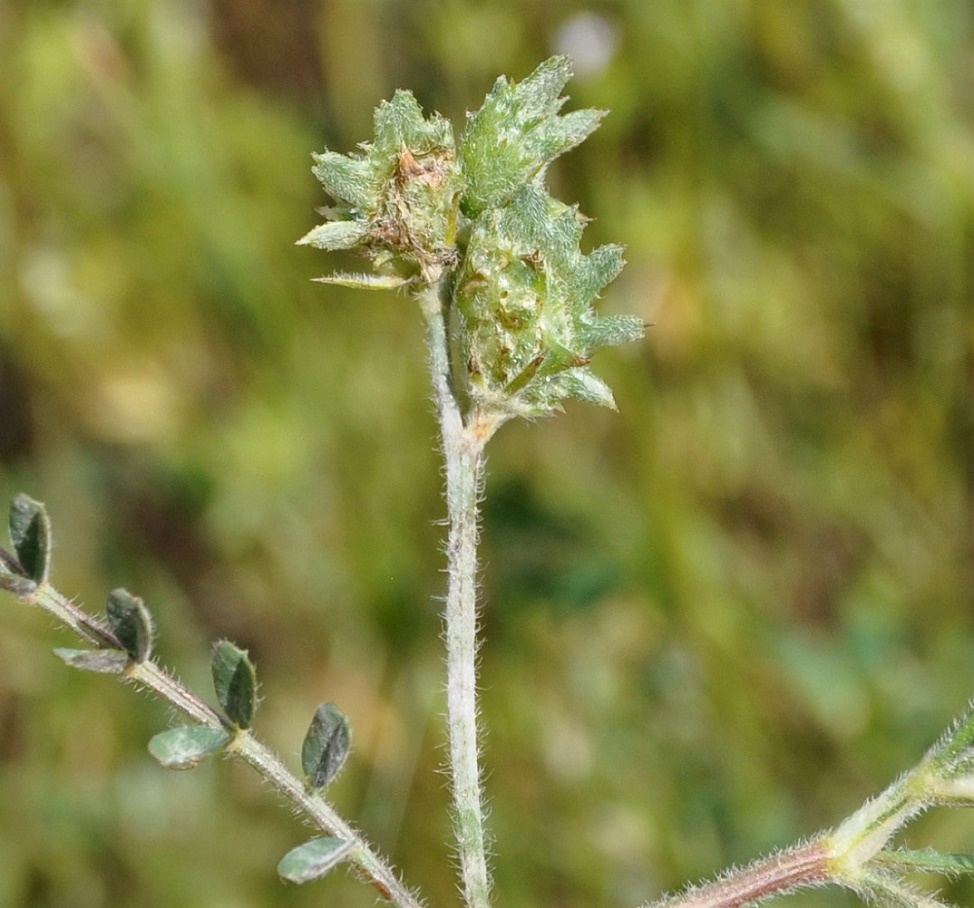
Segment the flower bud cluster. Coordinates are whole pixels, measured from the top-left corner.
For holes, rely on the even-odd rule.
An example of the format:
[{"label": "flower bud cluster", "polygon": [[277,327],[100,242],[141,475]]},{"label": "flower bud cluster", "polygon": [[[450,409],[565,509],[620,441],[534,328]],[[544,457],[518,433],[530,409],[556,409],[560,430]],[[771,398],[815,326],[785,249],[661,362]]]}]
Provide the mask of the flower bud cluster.
[{"label": "flower bud cluster", "polygon": [[622,248],[611,244],[584,255],[579,248],[585,220],[577,210],[550,197],[543,179],[550,162],[585,139],[598,125],[603,112],[590,110],[559,114],[565,99],[558,97],[570,75],[569,59],[555,56],[519,84],[500,78],[480,110],[469,116],[465,133],[457,148],[450,125],[436,113],[426,119],[411,93],[401,91],[375,111],[375,140],[351,156],[328,152],[315,156],[315,174],[337,205],[322,212],[328,220],[299,241],[325,250],[354,249],[371,259],[374,274],[324,277],[325,282],[368,288],[408,286],[415,291],[446,280],[443,317],[449,329],[454,380],[467,407],[505,419],[513,415],[540,416],[559,409],[562,400],[571,397],[613,407],[612,391],[588,369],[594,349],[641,338],[644,325],[632,316],[597,316],[592,306],[602,289],[623,269]]}]

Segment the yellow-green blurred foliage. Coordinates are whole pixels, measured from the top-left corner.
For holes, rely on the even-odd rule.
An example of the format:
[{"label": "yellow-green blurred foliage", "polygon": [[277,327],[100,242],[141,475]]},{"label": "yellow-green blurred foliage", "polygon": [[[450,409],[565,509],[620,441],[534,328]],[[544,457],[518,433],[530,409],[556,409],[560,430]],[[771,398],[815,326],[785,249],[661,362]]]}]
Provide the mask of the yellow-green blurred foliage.
[{"label": "yellow-green blurred foliage", "polygon": [[[654,323],[644,344],[604,354],[595,367],[616,391],[620,415],[575,405],[555,420],[505,427],[491,445],[484,532],[483,715],[499,906],[627,906],[836,822],[916,759],[974,690],[974,10],[968,0],[609,0],[601,2],[410,0],[0,0],[0,502],[22,490],[47,503],[55,525],[54,582],[96,611],[120,584],[144,596],[157,617],[162,661],[208,692],[208,642],[223,635],[250,649],[263,684],[257,731],[294,762],[316,703],[332,698],[353,720],[356,750],[332,797],[437,905],[457,904],[442,761],[440,627],[442,505],[420,318],[406,297],[326,289],[308,279],[348,263],[293,246],[326,202],[310,172],[312,150],[349,150],[369,136],[373,106],[400,86],[460,123],[502,72],[519,79],[554,51],[578,55],[571,105],[611,108],[602,130],[551,171],[553,193],[593,216],[588,243],[627,242],[629,266],[601,305]],[[373,904],[373,893],[342,874],[305,889],[281,884],[273,867],[306,833],[245,768],[217,761],[188,774],[164,773],[145,752],[147,739],[172,719],[164,707],[104,677],[71,672],[49,653],[72,639],[8,597],[0,600],[0,905],[39,908],[211,908]],[[911,843],[971,850],[974,816],[940,811],[911,829]],[[847,904],[835,892],[792,900],[795,905]]]}]

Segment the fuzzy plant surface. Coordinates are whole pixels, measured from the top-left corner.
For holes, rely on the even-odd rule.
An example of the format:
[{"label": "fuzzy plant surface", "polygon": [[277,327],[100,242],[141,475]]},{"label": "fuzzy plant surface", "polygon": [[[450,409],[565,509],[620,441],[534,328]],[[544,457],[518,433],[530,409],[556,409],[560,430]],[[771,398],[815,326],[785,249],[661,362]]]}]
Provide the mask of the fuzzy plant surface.
[{"label": "fuzzy plant surface", "polygon": [[585,220],[578,210],[550,197],[544,174],[553,160],[581,142],[595,129],[604,113],[590,110],[560,114],[571,65],[566,57],[553,57],[518,84],[499,78],[481,109],[469,116],[463,136],[457,140],[449,123],[437,114],[425,116],[411,93],[401,91],[375,111],[374,139],[351,156],[329,151],[316,155],[314,172],[335,205],[320,210],[327,219],[299,242],[321,249],[359,251],[372,265],[369,273],[323,276],[322,282],[371,289],[402,288],[418,301],[426,324],[431,374],[444,455],[450,531],[447,545],[449,582],[444,617],[447,652],[447,706],[455,831],[466,903],[473,908],[484,908],[490,903],[490,879],[479,763],[476,693],[478,500],[483,486],[484,446],[500,425],[516,416],[539,417],[555,413],[569,397],[614,408],[612,392],[588,367],[596,348],[640,339],[645,327],[637,316],[598,316],[592,304],[623,267],[622,247],[610,244],[585,255],[580,247]]},{"label": "fuzzy plant surface", "polygon": [[566,58],[556,56],[517,85],[499,78],[482,108],[470,116],[461,140],[455,139],[451,126],[436,113],[426,118],[411,93],[401,91],[375,111],[375,139],[350,156],[328,151],[315,156],[314,173],[336,205],[320,211],[328,219],[299,241],[320,249],[360,251],[372,264],[372,273],[323,276],[323,282],[366,288],[405,288],[416,296],[437,289],[438,315],[447,334],[450,389],[464,422],[496,426],[514,416],[547,416],[569,397],[614,407],[612,392],[588,367],[596,348],[636,341],[644,332],[643,320],[631,315],[597,315],[592,304],[624,267],[622,246],[606,244],[585,255],[579,248],[586,219],[577,210],[550,197],[544,177],[552,161],[584,140],[598,125],[604,112],[587,109],[563,115],[561,93],[571,72]]},{"label": "fuzzy plant surface", "polygon": [[[604,114],[593,109],[561,114],[571,62],[555,56],[518,84],[501,77],[458,139],[449,123],[437,114],[425,115],[411,93],[402,90],[376,110],[374,138],[351,155],[328,151],[315,155],[314,172],[333,204],[321,210],[325,220],[298,242],[323,250],[360,252],[368,270],[322,277],[326,284],[399,291],[415,300],[423,317],[446,476],[448,586],[443,613],[447,682],[447,716],[454,830],[464,904],[470,908],[492,905],[489,851],[505,856],[502,842],[489,849],[480,766],[477,691],[478,616],[477,585],[478,503],[484,493],[484,448],[497,429],[510,418],[550,416],[572,398],[614,408],[612,392],[589,367],[597,348],[638,340],[645,326],[634,316],[596,314],[594,303],[623,267],[622,247],[613,244],[582,253],[583,215],[549,196],[544,177],[552,161],[587,138]],[[316,708],[300,750],[300,771],[294,771],[256,736],[257,676],[248,653],[225,639],[212,646],[213,707],[166,671],[154,659],[155,621],[143,600],[121,589],[110,594],[103,618],[89,614],[50,584],[52,526],[43,505],[23,494],[14,500],[9,518],[10,550],[0,548],[0,588],[51,615],[83,641],[85,648],[56,650],[69,667],[120,677],[155,693],[189,721],[153,736],[148,750],[165,768],[190,769],[217,753],[238,757],[249,764],[321,834],[293,848],[277,865],[281,877],[296,884],[316,881],[338,866],[349,866],[387,902],[402,908],[418,908],[424,901],[332,805],[326,793],[346,761],[351,742],[350,721],[330,701]],[[974,806],[974,712],[969,711],[906,773],[835,828],[652,904],[657,908],[716,908],[748,905],[798,889],[834,885],[854,892],[868,903],[895,908],[934,908],[947,904],[910,882],[915,873],[966,874],[974,871],[974,857],[895,847],[895,835],[929,807]]]}]

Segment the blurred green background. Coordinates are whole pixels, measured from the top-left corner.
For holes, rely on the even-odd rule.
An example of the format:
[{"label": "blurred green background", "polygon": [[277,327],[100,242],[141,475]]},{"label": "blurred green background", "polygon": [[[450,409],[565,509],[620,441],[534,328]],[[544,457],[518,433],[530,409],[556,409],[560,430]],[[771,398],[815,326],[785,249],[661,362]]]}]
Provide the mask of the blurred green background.
[{"label": "blurred green background", "polygon": [[[974,11],[969,0],[630,0],[600,2],[411,0],[0,0],[0,503],[22,490],[46,502],[56,525],[55,584],[95,610],[122,584],[145,597],[157,616],[161,661],[208,692],[208,642],[225,636],[250,649],[264,687],[256,730],[294,763],[315,705],[331,698],[353,719],[356,753],[331,795],[436,906],[458,904],[444,780],[439,616],[443,501],[419,316],[405,297],[328,289],[308,279],[350,263],[294,246],[327,201],[310,173],[312,150],[349,150],[370,136],[372,108],[400,86],[460,124],[501,72],[519,80],[554,51],[576,55],[571,105],[612,109],[601,131],[551,170],[553,193],[594,218],[585,241],[627,243],[629,265],[601,306],[652,321],[645,343],[603,354],[595,367],[616,391],[619,415],[577,405],[555,420],[505,427],[491,445],[484,532],[483,715],[498,906],[630,906],[836,822],[917,759],[974,691]],[[273,867],[307,833],[245,767],[217,761],[185,775],[159,770],[144,745],[173,719],[163,706],[106,678],[69,671],[49,651],[72,638],[9,597],[0,601],[0,906],[206,908],[374,904],[372,891],[340,873],[313,887],[284,886]],[[909,844],[972,851],[974,816],[940,810],[910,827]],[[853,904],[830,890],[790,899],[797,906]],[[945,895],[970,904],[974,888],[952,883]]]}]

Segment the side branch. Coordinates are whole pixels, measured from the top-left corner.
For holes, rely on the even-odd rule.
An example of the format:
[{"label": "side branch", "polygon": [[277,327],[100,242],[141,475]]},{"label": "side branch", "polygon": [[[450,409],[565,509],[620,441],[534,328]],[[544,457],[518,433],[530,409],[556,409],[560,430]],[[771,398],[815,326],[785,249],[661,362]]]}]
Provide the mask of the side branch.
[{"label": "side branch", "polygon": [[[399,908],[422,908],[419,899],[404,886],[395,870],[371,849],[360,833],[355,830],[318,794],[311,792],[295,774],[291,772],[276,754],[248,731],[238,730],[226,749],[256,769],[278,793],[293,805],[297,811],[328,835],[356,843],[346,859],[385,899]],[[100,620],[90,615],[47,583],[38,584],[15,573],[20,568],[16,561],[0,548],[0,588],[11,593],[26,604],[38,606],[87,642],[102,650],[119,650],[121,646],[107,626]],[[142,662],[130,661],[121,673],[121,677],[151,691],[197,724],[217,729],[227,727],[220,715],[191,690],[152,660]]]},{"label": "side branch", "polygon": [[709,883],[666,898],[653,904],[648,908],[737,908],[800,889],[821,886],[833,881],[829,869],[830,854],[823,839],[817,838],[811,841],[758,860],[744,868],[731,872]]}]

